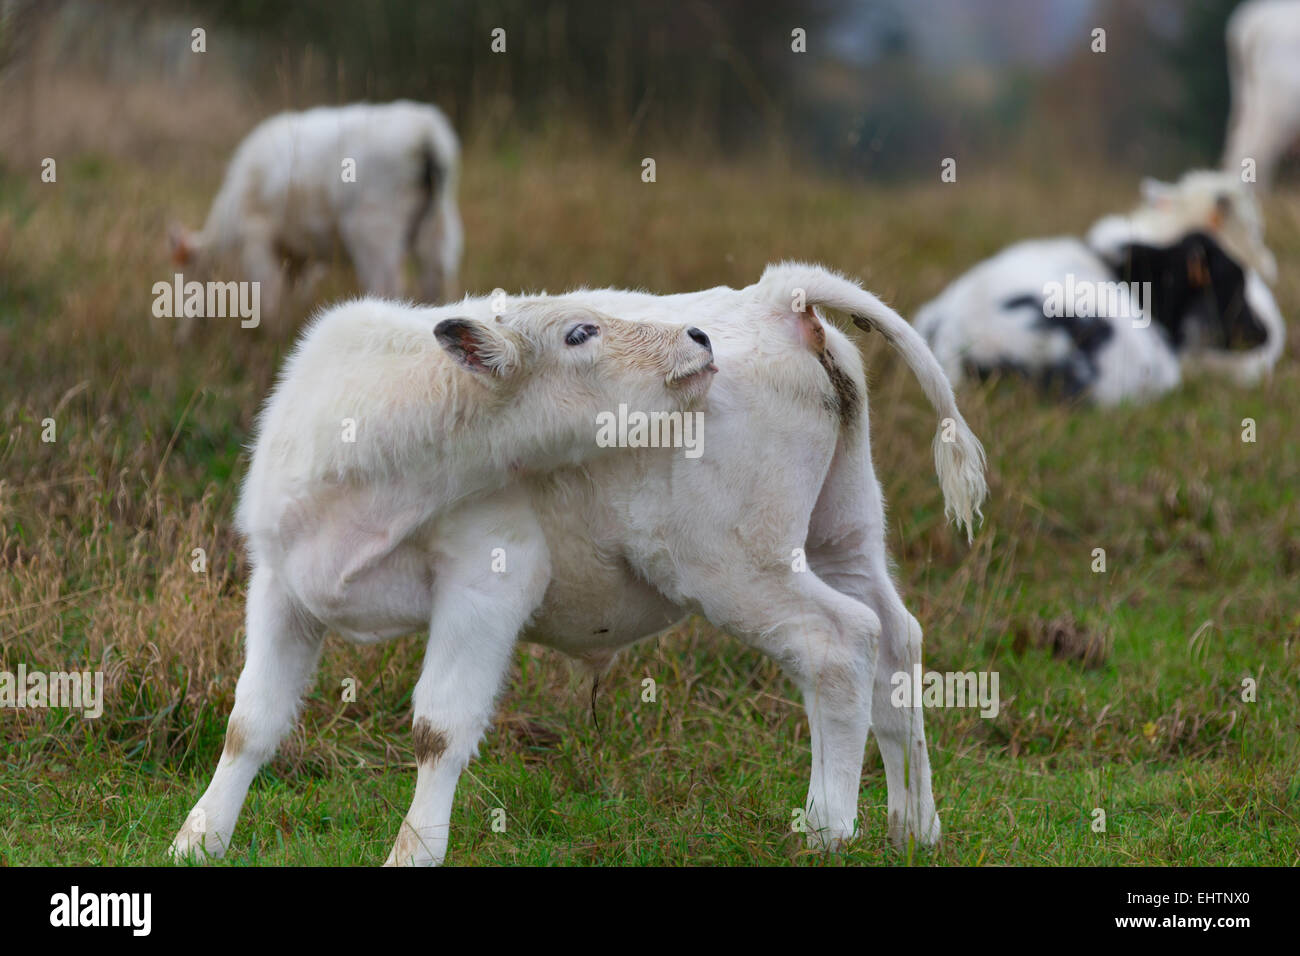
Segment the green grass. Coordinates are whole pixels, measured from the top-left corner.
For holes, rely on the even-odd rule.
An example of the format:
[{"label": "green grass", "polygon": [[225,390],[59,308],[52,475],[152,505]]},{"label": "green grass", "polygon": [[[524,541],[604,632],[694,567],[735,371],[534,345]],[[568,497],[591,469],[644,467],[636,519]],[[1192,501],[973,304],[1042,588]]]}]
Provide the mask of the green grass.
[{"label": "green grass", "polygon": [[[961,395],[962,407],[989,449],[992,497],[972,548],[944,524],[928,448],[933,416],[896,358],[861,340],[871,368],[873,448],[890,507],[889,542],[906,602],[925,628],[927,668],[1000,672],[1001,713],[932,710],[926,713],[945,841],[932,852],[886,846],[883,771],[870,743],[860,801],[861,840],[839,856],[809,853],[790,826],[809,774],[807,720],[779,668],[698,620],[623,654],[601,681],[592,722],[589,679],[551,651],[521,647],[493,728],[457,792],[449,864],[1181,864],[1300,863],[1300,504],[1300,378],[1294,334],[1273,381],[1253,391],[1200,381],[1152,405],[1103,413],[1054,407],[1008,381]],[[169,275],[161,227],[179,209],[194,219],[219,179],[219,156],[186,151],[137,159],[90,154],[61,165],[59,186],[42,185],[26,168],[0,169],[0,346],[6,377],[0,388],[0,669],[98,667],[107,673],[106,714],[95,722],[60,711],[0,711],[0,856],[5,864],[157,864],[216,762],[239,668],[245,566],[230,521],[253,418],[293,329],[212,328],[184,351],[149,313],[151,282]],[[766,263],[786,256],[821,261],[857,276],[907,314],[973,261],[1017,237],[1081,230],[1097,215],[1130,204],[1135,183],[1100,170],[1060,183],[1024,177],[884,189],[822,181],[787,168],[659,155],[659,183],[641,184],[639,160],[578,144],[526,150],[513,160],[471,140],[461,201],[469,235],[464,284],[476,292],[612,284],[670,292],[753,281]],[[414,788],[408,703],[420,662],[418,638],[362,650],[332,639],[299,727],[254,784],[227,860],[231,864],[376,864],[386,857]],[[1283,192],[1266,209],[1283,276],[1276,291],[1285,315],[1300,310],[1300,196]],[[351,291],[346,269],[327,280],[324,298]],[[207,574],[189,572],[191,548],[207,549]],[[56,417],[60,440],[40,442],[41,420]],[[1257,419],[1258,442],[1241,442],[1242,418]],[[1106,549],[1106,573],[1091,572],[1093,548]],[[643,678],[657,681],[657,702],[641,701]],[[356,679],[357,701],[340,700],[345,677]],[[1258,682],[1257,700],[1242,701],[1242,679]],[[504,833],[491,828],[494,808],[505,809]]]},{"label": "green grass", "polygon": [[[810,852],[790,829],[790,810],[801,802],[808,762],[794,729],[797,707],[779,724],[729,713],[684,714],[679,732],[662,733],[658,725],[675,722],[670,703],[641,726],[597,735],[576,703],[567,719],[535,730],[560,739],[541,746],[501,730],[487,737],[484,757],[463,777],[453,817],[452,864],[750,865],[957,864],[961,865],[1294,864],[1296,782],[1269,746],[1194,759],[1158,759],[1158,743],[1146,761],[1052,768],[1033,758],[990,757],[982,744],[937,745],[932,752],[946,835],[934,851],[895,851],[882,840],[885,786],[874,752],[868,762],[860,801],[867,833],[849,850],[833,857]],[[7,864],[161,864],[165,846],[205,782],[204,778],[89,753],[5,785]],[[372,865],[385,857],[409,800],[414,764],[396,760],[388,766],[346,765],[290,773],[273,767],[254,783],[228,863],[232,865]],[[606,709],[624,714],[645,706],[631,687]],[[493,831],[493,809],[505,808],[504,832]],[[1095,808],[1105,809],[1105,833],[1093,830]]]}]

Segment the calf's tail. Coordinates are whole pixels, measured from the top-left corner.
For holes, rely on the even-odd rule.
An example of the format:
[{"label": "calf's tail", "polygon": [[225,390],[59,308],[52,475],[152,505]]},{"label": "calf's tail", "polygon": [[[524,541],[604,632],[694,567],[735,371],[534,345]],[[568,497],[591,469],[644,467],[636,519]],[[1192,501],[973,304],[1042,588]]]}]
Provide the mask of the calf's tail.
[{"label": "calf's tail", "polygon": [[922,337],[898,313],[855,283],[822,267],[797,263],[782,263],[768,268],[757,285],[766,298],[787,309],[800,298],[809,306],[847,315],[855,325],[866,331],[876,330],[904,358],[940,419],[933,443],[935,466],[945,500],[945,515],[966,530],[971,541],[976,517],[982,519],[980,507],[987,494],[985,452],[959,410],[948,378]]}]

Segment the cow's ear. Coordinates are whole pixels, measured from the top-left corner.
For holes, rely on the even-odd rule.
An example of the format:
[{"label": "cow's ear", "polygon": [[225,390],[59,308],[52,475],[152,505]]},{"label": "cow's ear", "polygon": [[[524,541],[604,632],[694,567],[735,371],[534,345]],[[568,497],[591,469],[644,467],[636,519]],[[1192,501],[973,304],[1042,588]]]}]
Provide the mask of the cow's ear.
[{"label": "cow's ear", "polygon": [[483,323],[467,318],[451,318],[440,321],[435,327],[434,334],[442,348],[462,367],[474,373],[496,379],[506,379],[515,374],[519,367],[518,349],[501,332]]},{"label": "cow's ear", "polygon": [[198,250],[199,244],[198,238],[183,226],[174,222],[168,229],[168,242],[172,261],[179,266],[185,266],[191,262]]},{"label": "cow's ear", "polygon": [[1167,204],[1177,192],[1177,186],[1145,176],[1140,182],[1140,194],[1143,200],[1151,205],[1158,206]]}]

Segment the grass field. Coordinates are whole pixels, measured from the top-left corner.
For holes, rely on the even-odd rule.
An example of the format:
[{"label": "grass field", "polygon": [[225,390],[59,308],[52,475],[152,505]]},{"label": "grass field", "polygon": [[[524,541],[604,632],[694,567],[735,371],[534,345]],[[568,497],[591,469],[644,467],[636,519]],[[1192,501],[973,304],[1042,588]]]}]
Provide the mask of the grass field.
[{"label": "grass field", "polygon": [[[457,792],[449,864],[1300,864],[1300,367],[1295,324],[1274,380],[1255,391],[1199,381],[1155,404],[1108,413],[1056,408],[1009,381],[962,394],[963,409],[990,452],[991,498],[972,548],[945,523],[929,452],[933,415],[900,361],[861,339],[870,360],[873,446],[890,508],[889,541],[906,601],[926,630],[926,668],[999,671],[1002,708],[996,719],[951,709],[927,714],[944,842],[932,852],[896,851],[885,844],[885,779],[872,742],[863,775],[860,841],[837,857],[810,853],[789,826],[804,799],[810,758],[803,710],[777,666],[698,620],[622,655],[601,682],[592,720],[589,677],[552,652],[521,646],[494,726]],[[174,347],[168,322],[151,317],[152,283],[172,276],[162,236],[172,215],[197,225],[218,182],[226,151],[192,145],[179,151],[60,152],[57,184],[41,183],[35,163],[0,166],[0,668],[104,670],[106,709],[98,721],[60,710],[0,710],[0,864],[156,864],[215,766],[241,662],[244,562],[230,520],[254,414],[292,337],[291,326],[246,330],[215,319],[189,347]],[[665,292],[751,283],[769,261],[798,256],[849,272],[908,315],[959,271],[1017,237],[1083,230],[1097,215],[1130,205],[1137,187],[1131,175],[1014,164],[919,186],[868,186],[829,182],[781,165],[657,156],[657,183],[641,183],[640,154],[541,137],[506,146],[469,143],[461,198],[468,240],[463,283],[472,292],[618,284]],[[415,785],[408,708],[422,647],[418,637],[362,651],[333,638],[298,729],[254,784],[227,860],[231,864],[378,864],[387,855]],[[1266,207],[1284,315],[1300,313],[1300,196],[1292,188]],[[335,268],[320,294],[327,299],[352,292],[348,270]],[[657,681],[657,702],[641,702],[642,678]],[[191,571],[192,548],[208,553],[206,574]],[[1094,548],[1105,548],[1107,572],[1091,572]],[[1241,441],[1245,417],[1257,421],[1258,441]],[[346,677],[356,679],[356,702],[340,701]],[[56,441],[41,441],[43,419],[56,420]],[[1257,681],[1257,700],[1242,701],[1243,679]],[[505,808],[505,832],[492,829],[494,808]]]}]

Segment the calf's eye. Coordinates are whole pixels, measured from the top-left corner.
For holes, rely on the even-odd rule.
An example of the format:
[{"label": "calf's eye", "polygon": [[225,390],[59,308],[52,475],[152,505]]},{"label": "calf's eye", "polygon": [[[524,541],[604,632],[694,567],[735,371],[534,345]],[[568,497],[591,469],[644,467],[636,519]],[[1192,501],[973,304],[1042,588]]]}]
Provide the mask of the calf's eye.
[{"label": "calf's eye", "polygon": [[599,328],[592,324],[584,324],[573,327],[566,335],[565,340],[566,344],[572,346],[580,345],[589,339],[599,335]]}]

